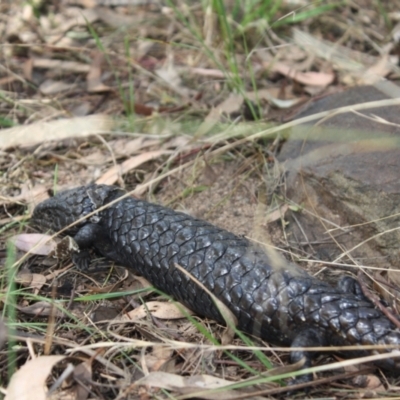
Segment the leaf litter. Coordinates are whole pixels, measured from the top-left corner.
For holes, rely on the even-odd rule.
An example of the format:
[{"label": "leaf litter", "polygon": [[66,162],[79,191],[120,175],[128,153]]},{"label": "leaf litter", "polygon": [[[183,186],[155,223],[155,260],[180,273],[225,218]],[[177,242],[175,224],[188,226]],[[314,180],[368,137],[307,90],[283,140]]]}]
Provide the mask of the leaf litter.
[{"label": "leaf litter", "polygon": [[[242,28],[252,52],[244,52],[241,42],[235,38],[234,55],[240,62],[239,70],[230,69],[229,56],[225,52],[218,19],[210,7],[204,15],[200,6],[177,8],[192,26],[171,7],[155,3],[82,1],[53,4],[4,5],[8,20],[0,20],[6,43],[1,51],[7,62],[1,65],[0,75],[2,113],[0,134],[1,198],[4,226],[22,221],[21,206],[28,204],[30,211],[56,183],[57,188],[67,188],[94,181],[137,188],[136,193],[213,222],[237,233],[252,236],[261,182],[265,177],[261,166],[273,162],[276,143],[266,151],[245,140],[237,147],[234,140],[245,138],[293,115],[314,95],[322,95],[349,85],[368,83],[398,76],[395,28],[388,31],[372,7],[363,9],[357,3],[341,8],[342,14],[334,14],[336,26],[326,34],[317,18],[315,24],[307,20],[298,28],[259,33],[253,26]],[[167,345],[172,337],[184,343],[209,343],[211,339],[172,304],[141,290],[149,283],[140,283],[130,274],[120,275],[115,266],[107,266],[107,273],[95,271],[85,275],[59,261],[62,267],[43,274],[43,265],[30,258],[16,279],[28,295],[51,296],[44,290],[54,280],[59,295],[65,302],[55,312],[50,302],[18,294],[18,316],[22,321],[48,321],[46,317],[57,317],[58,321],[53,340],[67,336],[75,345],[89,340],[103,351],[111,344],[142,340],[143,352],[129,351],[129,356],[141,364],[143,372],[120,363],[122,353],[117,349],[104,355],[85,349],[84,361],[76,367],[75,398],[87,398],[95,386],[90,382],[112,382],[119,389],[102,392],[106,398],[116,398],[125,391],[146,397],[161,394],[152,389],[158,387],[189,396],[202,390],[201,398],[244,398],[249,388],[212,393],[214,389],[250,378],[249,369],[264,370],[264,364],[251,351],[233,350],[233,358],[219,351],[184,350]],[[114,308],[113,324],[91,318],[94,312],[89,301],[76,313],[73,300],[94,295],[94,301],[105,301],[104,307]],[[35,247],[37,237],[14,231],[16,248],[39,255],[47,253],[49,248]],[[261,217],[265,228],[283,220],[288,208],[285,204],[272,207]],[[225,340],[223,329],[211,321],[199,320],[218,340],[241,345],[232,329]],[[20,384],[42,396],[46,391],[44,386],[54,361],[40,356],[45,366],[37,389]],[[197,22],[213,55],[192,34]],[[372,375],[367,375],[365,390],[383,390]],[[11,397],[15,387],[21,367],[9,381],[8,390]],[[352,20],[359,30],[341,31],[342,24]],[[120,316],[141,317],[140,324],[125,323]],[[144,375],[148,375],[129,384],[120,377]],[[62,323],[68,318],[74,329],[64,329]],[[379,277],[397,285],[395,278],[389,275]],[[275,231],[262,231],[273,240],[277,238]],[[271,358],[277,364],[282,362],[276,352]],[[223,154],[216,152],[222,146],[229,146]],[[236,25],[240,16],[231,14]],[[395,21],[395,13],[389,12],[388,17]],[[249,105],[261,113],[246,110]],[[351,380],[349,389],[359,384]],[[385,36],[391,38],[388,44],[382,40]],[[59,394],[66,390],[58,386]]]}]

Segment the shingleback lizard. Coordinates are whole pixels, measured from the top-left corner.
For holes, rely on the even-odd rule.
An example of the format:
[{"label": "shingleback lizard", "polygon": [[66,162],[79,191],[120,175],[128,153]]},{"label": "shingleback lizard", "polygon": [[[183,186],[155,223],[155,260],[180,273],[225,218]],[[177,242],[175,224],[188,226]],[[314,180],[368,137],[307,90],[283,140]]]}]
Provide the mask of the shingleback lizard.
[{"label": "shingleback lizard", "polygon": [[[142,275],[157,288],[181,302],[199,315],[224,323],[224,319],[208,294],[193,280],[174,265],[179,265],[199,281],[231,310],[238,320],[238,329],[261,338],[273,344],[289,345],[293,347],[311,347],[331,345],[397,345],[400,349],[400,332],[390,320],[365,297],[351,278],[344,278],[334,287],[308,274],[298,266],[287,261],[278,262],[262,247],[207,222],[156,204],[128,197],[84,220],[66,232],[74,238],[80,249],[73,259],[81,268],[88,265],[88,249],[93,248],[103,256]],[[125,194],[123,190],[113,186],[91,184],[62,192],[38,205],[33,212],[33,224],[43,229],[60,230],[95,210]],[[381,360],[377,365],[386,369],[400,371],[400,359],[394,357]],[[311,352],[303,351],[291,352],[291,361],[295,362],[306,356],[305,368],[311,365]],[[356,352],[362,355],[371,354],[371,351]]]}]

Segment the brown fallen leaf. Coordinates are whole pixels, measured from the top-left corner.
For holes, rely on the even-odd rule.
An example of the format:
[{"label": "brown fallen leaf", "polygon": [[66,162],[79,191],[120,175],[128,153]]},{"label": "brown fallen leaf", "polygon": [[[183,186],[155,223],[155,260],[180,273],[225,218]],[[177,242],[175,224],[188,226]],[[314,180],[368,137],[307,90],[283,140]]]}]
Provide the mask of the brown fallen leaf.
[{"label": "brown fallen leaf", "polygon": [[387,52],[379,58],[375,64],[370,67],[363,73],[362,73],[357,81],[357,85],[372,85],[380,81],[390,73],[392,69],[390,66],[389,61],[390,56]]},{"label": "brown fallen leaf", "polygon": [[100,93],[112,91],[114,90],[108,86],[104,85],[101,80],[102,72],[101,68],[104,60],[104,55],[100,51],[96,51],[92,57],[92,62],[90,66],[90,69],[86,77],[87,85],[87,89],[89,93]]},{"label": "brown fallen leaf", "polygon": [[[153,146],[160,146],[161,139],[150,139],[143,137],[139,137],[135,139],[119,139],[107,142],[108,144],[113,151],[116,156],[129,156],[145,148]],[[103,158],[104,161],[104,155]]]},{"label": "brown fallen leaf", "polygon": [[27,81],[32,81],[33,69],[33,62],[32,58],[29,58],[24,62],[23,67],[23,75],[24,79],[29,80]]},{"label": "brown fallen leaf", "polygon": [[222,114],[230,114],[239,110],[244,100],[242,95],[240,94],[231,93],[228,98],[221,102],[217,107],[213,108],[205,118],[204,123],[213,122],[219,120]]},{"label": "brown fallen leaf", "polygon": [[360,375],[355,377],[351,380],[354,386],[356,386],[360,392],[379,391],[383,391],[385,390],[384,386],[380,380],[377,376],[372,374],[367,374],[369,375]]},{"label": "brown fallen leaf", "polygon": [[[167,366],[173,369],[174,365],[172,357],[173,353],[172,349],[160,346],[157,346],[152,348],[151,352],[145,355],[144,360],[146,364],[146,368],[151,372],[155,371],[159,371],[161,369],[166,372],[164,368]],[[167,372],[173,372],[172,370]]]},{"label": "brown fallen leaf", "polygon": [[143,104],[137,103],[135,103],[134,106],[134,112],[139,115],[148,116],[150,116],[155,112],[158,110],[154,107],[151,107]]},{"label": "brown fallen leaf", "polygon": [[87,156],[80,158],[80,163],[87,165],[100,165],[98,166],[104,165],[105,162],[110,161],[106,159],[104,152],[100,150],[95,150],[87,155]]},{"label": "brown fallen leaf", "polygon": [[257,102],[261,100],[265,100],[266,101],[273,106],[280,109],[284,109],[292,107],[302,101],[304,101],[304,99],[300,97],[293,97],[285,99],[278,98],[278,94],[281,88],[271,88],[267,89],[261,89],[255,92],[253,91],[245,93],[247,99],[252,101]]},{"label": "brown fallen leaf", "polygon": [[32,187],[30,183],[24,183],[21,187],[21,191],[19,199],[24,202],[28,203],[29,212],[33,211],[33,208],[38,204],[49,197],[48,188],[46,185],[41,184],[37,184]]},{"label": "brown fallen leaf", "polygon": [[30,271],[24,270],[20,270],[16,276],[15,281],[25,287],[30,287],[34,289],[35,289],[35,293],[39,293],[37,292],[46,284],[47,280],[45,276],[41,274],[31,273]]},{"label": "brown fallen leaf", "polygon": [[99,114],[82,117],[78,117],[67,119],[61,119],[45,122],[38,122],[28,125],[4,129],[0,131],[0,149],[6,149],[10,147],[29,146],[40,143],[55,140],[59,141],[65,139],[75,137],[85,137],[96,134],[108,132],[114,127],[115,123],[111,117]]},{"label": "brown fallen leaf", "polygon": [[[115,282],[109,285],[107,285],[99,287],[95,286],[95,287],[88,286],[87,288],[91,294],[96,293],[108,293],[112,292],[117,291],[123,282],[127,279],[129,275],[129,271],[125,268],[123,268],[123,275]],[[113,268],[117,268],[119,267],[115,267]]]},{"label": "brown fallen leaf", "polygon": [[[64,18],[64,22],[58,25],[54,30],[47,32],[46,37],[47,43],[52,44],[59,44],[65,36],[65,33],[78,26],[82,26],[87,27],[88,24],[92,24],[100,18],[99,13],[97,9],[87,9],[83,10],[75,7],[64,8],[62,15]],[[50,24],[49,28],[52,26]]]},{"label": "brown fallen leaf", "polygon": [[191,144],[192,142],[192,137],[181,135],[183,136],[175,136],[171,138],[163,143],[163,148],[170,149],[177,149],[181,150],[184,149],[191,152],[192,148]]},{"label": "brown fallen leaf", "polygon": [[47,317],[51,315],[55,317],[62,317],[66,315],[61,311],[61,310],[56,307],[52,307],[54,306],[50,303],[45,301],[40,301],[35,303],[28,306],[23,307],[17,306],[17,309],[21,312],[28,315],[32,315],[36,317]]},{"label": "brown fallen leaf", "polygon": [[189,72],[203,76],[205,76],[218,79],[223,79],[230,75],[218,69],[212,69],[195,67],[187,68],[185,66],[184,70],[185,72]]},{"label": "brown fallen leaf", "polygon": [[9,239],[18,249],[25,252],[29,252],[33,254],[46,256],[56,249],[56,242],[53,240],[49,240],[51,236],[43,234],[37,234],[34,233],[30,234],[21,234],[14,236]]},{"label": "brown fallen leaf", "polygon": [[[337,43],[333,47],[331,42],[326,40],[321,39],[300,29],[293,29],[293,41],[309,53],[328,61],[336,70],[340,71],[341,75],[346,71],[346,78],[342,76],[342,81],[344,80],[353,83],[359,79],[360,75],[365,69],[377,64],[380,58],[369,54],[369,53],[358,51]],[[397,56],[390,56],[386,62],[386,64],[383,68],[395,72],[399,57]]]},{"label": "brown fallen leaf", "polygon": [[112,167],[101,176],[96,182],[98,184],[103,184],[112,185],[124,174],[144,163],[151,160],[155,159],[162,155],[171,153],[170,151],[162,150],[156,150],[154,151],[150,151],[131,158],[123,162],[122,164]]},{"label": "brown fallen leaf", "polygon": [[[34,206],[41,202],[49,197],[47,187],[43,185],[37,185],[32,188],[29,184],[23,184],[21,188],[21,193],[15,197],[11,197],[1,196],[0,200],[0,204],[7,204],[28,203],[29,209],[31,211],[33,210]],[[1,146],[1,133],[0,135],[0,148]]]},{"label": "brown fallen leaf", "polygon": [[0,87],[1,87],[12,84],[14,82],[19,80],[17,76],[5,76],[7,77],[0,78]]},{"label": "brown fallen leaf", "polygon": [[169,87],[179,94],[183,97],[188,99],[193,92],[189,88],[182,85],[182,80],[180,76],[180,71],[176,67],[171,59],[167,58],[167,61],[163,64],[162,68],[157,69],[154,71],[156,75],[169,85]]},{"label": "brown fallen leaf", "polygon": [[272,71],[277,72],[294,80],[305,85],[320,86],[326,87],[333,82],[336,76],[333,73],[315,72],[312,71],[306,72],[297,71],[292,67],[279,62],[274,62],[272,63],[264,63],[264,67]]},{"label": "brown fallen leaf", "polygon": [[46,381],[53,367],[59,362],[65,359],[65,356],[42,356],[29,361],[20,368],[11,378],[10,383],[7,389],[7,393],[4,400],[47,400],[47,392]]},{"label": "brown fallen leaf", "polygon": [[90,393],[90,389],[91,385],[90,384],[92,376],[92,364],[93,358],[85,361],[76,366],[73,373],[73,376],[76,382],[75,386],[76,400],[86,400]]},{"label": "brown fallen leaf", "polygon": [[42,94],[49,95],[53,95],[73,89],[77,86],[76,85],[69,83],[60,81],[56,81],[51,79],[47,79],[39,86],[39,90],[40,90]]},{"label": "brown fallen leaf", "polygon": [[289,205],[287,204],[283,204],[283,205],[278,208],[278,209],[271,212],[272,213],[267,214],[265,223],[267,224],[278,220],[284,217],[284,216],[286,212],[289,208]]},{"label": "brown fallen leaf", "polygon": [[261,89],[257,91],[253,91],[245,92],[242,96],[242,94],[231,93],[227,98],[209,112],[205,119],[205,123],[215,122],[219,120],[222,114],[226,114],[229,115],[240,111],[245,99],[252,101],[257,104],[263,100],[275,107],[280,109],[284,109],[292,107],[302,101],[303,101],[303,98],[297,97],[286,99],[280,99],[277,95],[279,88],[272,88],[268,89]]},{"label": "brown fallen leaf", "polygon": [[34,58],[33,61],[33,68],[50,69],[53,71],[66,72],[83,73],[87,73],[91,70],[89,65],[73,61],[68,61],[52,59]]},{"label": "brown fallen leaf", "polygon": [[70,113],[72,116],[77,117],[85,116],[89,114],[92,108],[92,104],[88,101],[84,101],[84,102],[77,104],[71,108]]},{"label": "brown fallen leaf", "polygon": [[120,310],[113,304],[109,304],[112,302],[104,302],[103,304],[99,304],[90,314],[89,316],[90,320],[94,323],[109,321],[114,320],[118,317]]},{"label": "brown fallen leaf", "polygon": [[150,116],[154,113],[172,113],[181,111],[189,107],[189,104],[180,106],[172,107],[160,106],[162,107],[153,107],[138,103],[134,103],[134,109],[135,113],[139,115]]},{"label": "brown fallen leaf", "polygon": [[236,383],[221,378],[203,374],[204,375],[195,375],[188,377],[181,377],[183,376],[165,372],[158,371],[149,373],[149,374],[136,382],[136,385],[147,385],[151,387],[161,388],[178,392],[184,394],[195,394],[195,398],[214,400],[232,400],[241,394],[248,393],[249,397],[255,400],[263,399],[259,397],[252,397],[249,388],[245,388],[242,392],[239,390],[231,390],[227,389],[223,391],[214,392],[215,389],[219,389]]},{"label": "brown fallen leaf", "polygon": [[193,312],[188,309],[184,306],[180,304],[178,305],[174,303],[166,302],[154,301],[150,301],[142,305],[127,313],[121,317],[121,321],[133,321],[145,318],[149,312],[155,317],[161,319],[177,319],[184,318],[188,315],[193,315]]},{"label": "brown fallen leaf", "polygon": [[109,7],[98,7],[98,0],[96,3],[96,8],[91,10],[97,11],[98,18],[103,22],[111,27],[118,29],[125,27],[140,26],[143,22],[143,17],[141,13],[129,13],[128,15],[119,13],[113,10]]}]

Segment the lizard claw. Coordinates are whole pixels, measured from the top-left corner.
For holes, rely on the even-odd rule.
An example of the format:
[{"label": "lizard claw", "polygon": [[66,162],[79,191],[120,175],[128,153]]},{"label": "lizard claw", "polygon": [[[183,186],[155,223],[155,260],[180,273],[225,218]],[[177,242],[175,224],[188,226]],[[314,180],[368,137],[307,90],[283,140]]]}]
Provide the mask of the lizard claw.
[{"label": "lizard claw", "polygon": [[76,251],[72,253],[72,261],[73,263],[79,270],[84,271],[88,269],[90,264],[90,255],[89,250],[85,249],[84,249],[77,252]]}]

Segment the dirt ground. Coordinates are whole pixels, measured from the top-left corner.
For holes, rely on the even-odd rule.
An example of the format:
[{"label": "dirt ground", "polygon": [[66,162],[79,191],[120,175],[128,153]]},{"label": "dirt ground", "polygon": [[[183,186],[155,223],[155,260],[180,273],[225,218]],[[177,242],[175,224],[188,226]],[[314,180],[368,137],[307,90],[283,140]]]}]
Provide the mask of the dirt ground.
[{"label": "dirt ground", "polygon": [[[275,245],[288,260],[295,261],[307,251],[295,246],[286,229],[290,212],[301,212],[301,206],[287,202],[285,177],[275,157],[298,115],[317,99],[354,86],[373,85],[383,79],[399,81],[400,15],[395,2],[348,1],[341,4],[333,3],[240,1],[188,2],[71,0],[58,1],[0,3],[0,31],[3,39],[0,52],[0,255],[2,262],[0,302],[3,314],[0,326],[0,391],[7,399],[44,398],[104,399],[197,398],[213,399],[316,398],[392,398],[400,392],[398,378],[365,365],[347,365],[338,354],[321,351],[315,361],[315,381],[294,392],[285,385],[297,367],[289,364],[288,351],[237,336],[223,348],[224,329],[213,321],[189,315],[149,288],[149,283],[104,260],[96,260],[88,273],[76,270],[69,259],[55,260],[44,250],[35,249],[29,217],[35,205],[52,192],[93,182],[120,185],[137,196],[209,221],[236,234]],[[318,261],[301,265],[313,273],[322,269]]]}]

